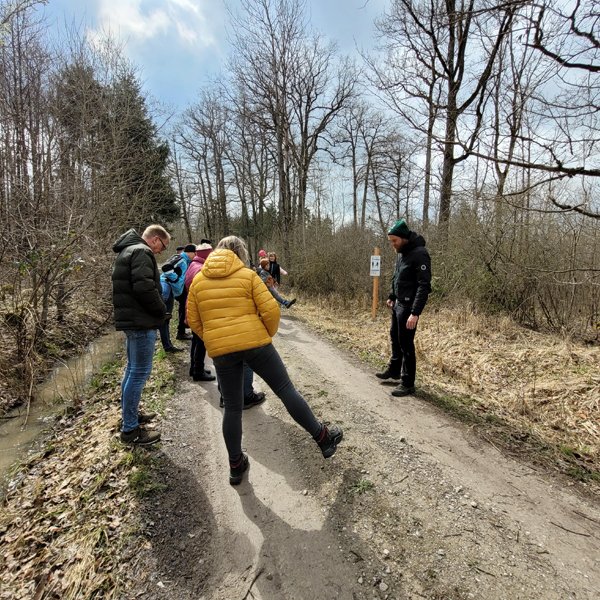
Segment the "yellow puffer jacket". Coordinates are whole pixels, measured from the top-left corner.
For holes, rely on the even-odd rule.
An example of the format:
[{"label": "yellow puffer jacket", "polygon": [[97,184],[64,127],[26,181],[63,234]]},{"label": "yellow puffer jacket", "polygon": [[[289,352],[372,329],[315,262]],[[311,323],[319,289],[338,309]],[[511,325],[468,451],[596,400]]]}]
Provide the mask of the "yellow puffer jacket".
[{"label": "yellow puffer jacket", "polygon": [[211,252],[202,269],[194,278],[189,290],[187,305],[187,322],[194,332],[204,341],[208,354],[211,358],[234,352],[260,347],[271,343],[271,338],[277,331],[280,318],[280,312],[277,303],[259,276],[253,271],[245,266],[235,253],[229,250],[222,249]]}]

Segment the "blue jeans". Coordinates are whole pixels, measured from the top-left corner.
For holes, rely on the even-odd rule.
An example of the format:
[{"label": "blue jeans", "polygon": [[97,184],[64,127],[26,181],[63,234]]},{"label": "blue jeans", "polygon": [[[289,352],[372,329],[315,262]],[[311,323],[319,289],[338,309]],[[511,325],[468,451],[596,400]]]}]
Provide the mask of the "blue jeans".
[{"label": "blue jeans", "polygon": [[147,379],[151,372],[155,343],[157,335],[157,330],[126,330],[126,344],[127,364],[121,386],[121,397],[123,422],[122,431],[129,432],[138,427],[138,407],[140,402],[142,390]]},{"label": "blue jeans", "polygon": [[244,369],[244,362],[267,383],[273,392],[281,399],[292,418],[314,438],[318,437],[323,431],[321,423],[317,420],[308,404],[294,387],[279,355],[272,344],[260,347],[232,353],[212,358],[222,389],[224,408],[222,430],[231,465],[238,462],[242,454],[242,416],[244,397],[243,387]]},{"label": "blue jeans", "polygon": [[[169,331],[170,320],[164,323],[159,329],[160,337],[162,345],[165,350],[169,348],[174,347],[170,337],[170,329]],[[174,303],[174,298],[172,292],[169,297],[166,301],[167,313],[172,314]]]}]

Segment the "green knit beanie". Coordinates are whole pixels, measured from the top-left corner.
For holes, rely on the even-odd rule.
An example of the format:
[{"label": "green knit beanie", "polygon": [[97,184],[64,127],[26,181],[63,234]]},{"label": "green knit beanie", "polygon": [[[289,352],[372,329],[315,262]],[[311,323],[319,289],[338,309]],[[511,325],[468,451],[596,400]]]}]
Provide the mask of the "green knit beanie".
[{"label": "green knit beanie", "polygon": [[392,235],[406,239],[410,238],[410,231],[404,219],[400,221],[396,222],[394,226],[389,230],[388,235]]}]

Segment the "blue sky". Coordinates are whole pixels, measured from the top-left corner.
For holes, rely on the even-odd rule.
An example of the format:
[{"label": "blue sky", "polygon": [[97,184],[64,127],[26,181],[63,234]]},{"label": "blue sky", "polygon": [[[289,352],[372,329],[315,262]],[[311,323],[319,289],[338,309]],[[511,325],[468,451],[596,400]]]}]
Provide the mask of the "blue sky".
[{"label": "blue sky", "polygon": [[[110,28],[113,35],[126,42],[125,54],[141,68],[141,76],[147,90],[157,99],[178,108],[183,108],[194,99],[197,91],[210,76],[217,74],[223,66],[229,51],[226,37],[227,13],[224,0],[50,0],[44,11],[56,28],[65,23],[85,24],[90,29]],[[373,19],[380,14],[388,4],[388,0],[308,0],[312,24],[330,39],[337,40],[341,51],[350,54],[354,52],[355,42],[367,48],[372,46]],[[228,4],[235,9],[239,0],[228,0]]]}]

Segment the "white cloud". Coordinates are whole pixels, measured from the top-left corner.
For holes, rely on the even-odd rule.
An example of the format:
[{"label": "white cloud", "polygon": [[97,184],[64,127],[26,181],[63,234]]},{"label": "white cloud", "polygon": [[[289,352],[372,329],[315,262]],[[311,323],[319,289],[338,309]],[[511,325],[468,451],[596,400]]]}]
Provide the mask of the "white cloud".
[{"label": "white cloud", "polygon": [[196,14],[200,14],[200,9],[198,5],[190,0],[169,0],[171,3],[196,13]]},{"label": "white cloud", "polygon": [[[215,42],[214,36],[207,26],[207,21],[204,15],[204,0],[99,0],[98,15],[102,22],[109,25],[111,30],[118,31],[121,38],[128,38],[134,41],[146,41],[161,35],[171,33],[186,45],[207,47]],[[172,41],[177,44],[177,39]]]}]

